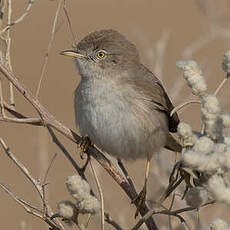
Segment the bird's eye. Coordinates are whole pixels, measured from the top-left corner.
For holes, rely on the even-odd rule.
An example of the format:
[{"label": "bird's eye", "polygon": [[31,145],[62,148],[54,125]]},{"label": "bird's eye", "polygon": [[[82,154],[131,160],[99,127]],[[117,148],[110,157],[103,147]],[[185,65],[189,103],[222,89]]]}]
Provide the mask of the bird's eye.
[{"label": "bird's eye", "polygon": [[97,57],[101,59],[105,57],[105,52],[104,51],[100,51],[98,52],[97,53]]}]

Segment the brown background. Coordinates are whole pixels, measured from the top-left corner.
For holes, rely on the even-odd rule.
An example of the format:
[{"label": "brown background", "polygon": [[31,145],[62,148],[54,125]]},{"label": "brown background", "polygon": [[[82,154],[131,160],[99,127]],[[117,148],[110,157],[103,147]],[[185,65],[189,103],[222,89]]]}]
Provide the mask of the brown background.
[{"label": "brown background", "polygon": [[[186,86],[180,70],[176,67],[176,61],[184,59],[186,50],[207,35],[208,41],[193,53],[191,58],[196,60],[201,66],[209,88],[209,92],[213,92],[224,76],[221,66],[222,57],[225,51],[229,49],[230,33],[229,14],[230,4],[228,0],[217,1],[213,0],[191,0],[187,1],[157,0],[80,0],[76,1],[67,1],[69,14],[78,40],[82,38],[89,32],[100,29],[111,28],[118,30],[127,36],[129,40],[137,45],[143,62],[161,78],[170,96],[176,105],[183,102],[191,97],[191,90]],[[45,128],[32,127],[27,125],[18,125],[1,122],[0,127],[0,135],[16,155],[28,168],[35,177],[42,179],[49,162],[54,153],[58,154],[48,178],[48,196],[51,206],[55,211],[57,202],[71,198],[66,189],[64,183],[66,177],[75,173],[72,167],[52,141]],[[11,29],[12,41],[11,54],[13,71],[28,88],[35,93],[38,83],[48,43],[50,39],[52,26],[58,1],[36,0],[27,18]],[[73,93],[79,80],[73,61],[66,57],[59,55],[59,51],[71,48],[72,40],[64,14],[62,10],[58,22],[58,28],[49,57],[45,75],[40,92],[39,99],[46,108],[67,126],[75,129],[73,105]],[[105,208],[124,229],[128,229],[136,223],[133,217],[135,210],[124,193],[104,171],[101,167],[97,166],[97,170],[104,192]],[[39,220],[28,214],[6,194],[0,189],[0,229],[23,229],[30,230],[47,229],[46,225]],[[0,182],[6,184],[19,196],[35,204],[40,204],[35,190],[22,174],[5,155],[0,149]],[[159,192],[162,185],[166,186],[167,178],[166,174],[160,167],[156,167],[156,161],[153,160],[148,194],[150,200],[159,197]],[[214,205],[200,210],[200,218],[206,227],[214,216],[219,216],[230,222],[229,211],[224,205]],[[198,105],[193,105],[179,113],[181,120],[188,122],[196,129],[200,129],[200,113]],[[134,180],[138,190],[142,187],[144,175],[144,161],[138,161],[126,164],[131,176]],[[16,108],[29,116],[37,115],[28,103],[16,92]],[[229,81],[220,93],[221,106],[225,112],[230,112],[229,101]],[[19,18],[26,6],[26,1],[13,1],[13,19]],[[174,161],[169,153],[164,152],[161,157],[156,157],[157,161],[171,169]],[[77,161],[81,162],[74,144],[58,135],[67,148]],[[167,217],[158,217],[157,221],[161,229],[167,229]],[[99,217],[94,217],[90,229],[99,229]],[[218,29],[226,29],[226,36],[212,37],[213,33],[217,33]],[[194,216],[185,215],[186,220],[193,227]],[[6,100],[8,95],[7,82],[4,80],[4,95]],[[158,53],[156,47],[160,48],[163,44],[163,50]],[[95,191],[95,182],[91,179],[91,184]],[[179,221],[175,220],[174,226],[179,226]],[[91,178],[91,170],[86,173]],[[112,229],[110,226],[106,225],[106,229]],[[184,206],[183,202],[178,207]],[[211,28],[214,32],[210,33]]]}]

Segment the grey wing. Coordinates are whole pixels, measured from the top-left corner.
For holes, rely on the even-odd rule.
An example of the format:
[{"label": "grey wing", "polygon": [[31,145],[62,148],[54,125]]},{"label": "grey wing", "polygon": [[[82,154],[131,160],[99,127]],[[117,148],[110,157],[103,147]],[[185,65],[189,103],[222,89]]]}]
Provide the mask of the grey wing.
[{"label": "grey wing", "polygon": [[158,110],[163,112],[167,115],[169,123],[169,131],[172,132],[177,132],[177,127],[179,123],[179,118],[177,113],[174,113],[173,116],[170,116],[170,113],[174,107],[171,102],[168,96],[159,79],[149,70],[143,65],[141,65],[141,69],[139,70],[143,73],[138,73],[143,76],[143,81],[136,81],[136,84],[141,88],[145,88],[145,90],[147,98],[155,103],[156,107]]}]

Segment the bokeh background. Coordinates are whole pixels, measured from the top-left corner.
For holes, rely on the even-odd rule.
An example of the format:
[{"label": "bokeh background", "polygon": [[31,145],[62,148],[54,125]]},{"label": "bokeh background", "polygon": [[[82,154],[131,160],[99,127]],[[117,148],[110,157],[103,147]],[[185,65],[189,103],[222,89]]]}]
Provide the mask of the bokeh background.
[{"label": "bokeh background", "polygon": [[[108,28],[118,30],[137,46],[143,63],[155,73],[162,81],[175,105],[192,98],[191,91],[186,85],[181,72],[176,66],[176,61],[184,59],[195,59],[201,67],[209,88],[209,92],[213,92],[225,76],[221,68],[221,63],[224,52],[230,48],[230,4],[229,0],[191,0],[187,1],[181,0],[174,1],[170,0],[124,0],[73,0],[67,2],[67,7],[77,41],[81,39],[91,31]],[[64,182],[67,176],[75,174],[74,169],[52,141],[46,129],[27,125],[6,123],[0,122],[0,135],[16,155],[28,168],[35,177],[42,180],[53,154],[58,153],[48,177],[47,197],[51,206],[55,211],[58,201],[72,199],[66,190]],[[13,71],[28,88],[35,94],[44,63],[53,23],[59,0],[36,0],[25,19],[11,29],[12,44],[11,49],[11,55]],[[75,129],[73,102],[73,93],[79,81],[79,77],[72,60],[59,54],[60,51],[71,48],[73,42],[63,10],[61,10],[57,23],[57,30],[49,53],[47,65],[39,94],[39,100],[56,118],[69,127]],[[134,218],[135,208],[121,189],[101,167],[94,162],[104,192],[105,210],[125,229],[129,229],[137,222]],[[43,222],[28,214],[4,192],[0,189],[0,215],[1,229],[19,229],[28,230],[49,229]],[[34,204],[40,205],[37,193],[29,182],[0,149],[0,182],[10,187],[17,195]],[[149,206],[158,198],[167,185],[168,175],[175,162],[175,157],[171,152],[164,151],[151,163],[151,175],[149,181],[148,194]],[[229,211],[225,205],[211,205],[197,212],[183,214],[191,229],[195,229],[200,218],[200,229],[207,229],[210,222],[214,217],[220,217],[230,222]],[[125,162],[126,166],[139,192],[143,185],[145,162],[140,160],[135,162]],[[193,128],[199,130],[201,126],[199,105],[192,105],[179,112],[180,119],[191,124]],[[26,115],[34,117],[36,113],[20,94],[15,91],[16,101],[16,109]],[[230,112],[229,100],[230,96],[229,90],[230,82],[226,82],[219,95],[222,107],[225,112]],[[79,164],[83,163],[74,144],[57,133],[64,145]],[[12,20],[18,18],[25,10],[27,1],[12,1]],[[168,229],[168,218],[164,216],[155,216],[160,229]],[[99,229],[100,217],[95,215],[92,219],[89,229]],[[3,78],[4,98],[8,100],[9,93],[7,81]],[[93,189],[97,192],[91,171],[87,169],[87,175]],[[178,195],[175,206],[182,209],[185,205]],[[181,226],[178,219],[172,218],[174,229],[179,229]],[[106,224],[106,230],[114,228]]]}]

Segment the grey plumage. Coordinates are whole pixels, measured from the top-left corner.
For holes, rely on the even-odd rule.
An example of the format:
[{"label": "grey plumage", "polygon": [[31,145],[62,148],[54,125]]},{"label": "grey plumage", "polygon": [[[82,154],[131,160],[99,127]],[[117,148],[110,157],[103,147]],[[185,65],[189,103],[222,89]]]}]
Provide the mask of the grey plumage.
[{"label": "grey plumage", "polygon": [[[176,132],[177,127],[179,120],[176,113],[170,118],[170,111],[174,108],[161,83],[140,61],[138,52],[135,46],[131,43],[121,34],[113,30],[101,30],[90,34],[80,41],[75,52],[81,54],[84,58],[76,58],[77,67],[81,76],[81,81],[75,92],[75,102],[76,122],[82,135],[88,135],[94,144],[104,151],[116,157],[127,159],[147,158],[151,159],[152,155],[158,152],[164,147],[176,151],[180,151],[181,147],[169,132]],[[97,54],[100,52],[104,54]],[[102,55],[102,57],[97,56]]]}]

